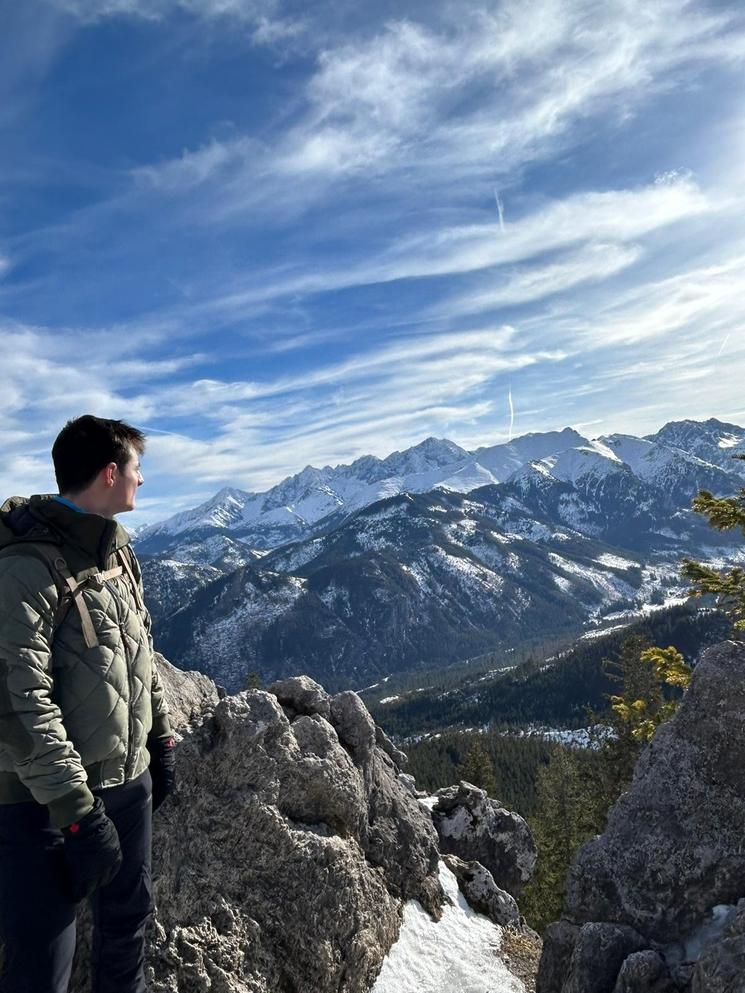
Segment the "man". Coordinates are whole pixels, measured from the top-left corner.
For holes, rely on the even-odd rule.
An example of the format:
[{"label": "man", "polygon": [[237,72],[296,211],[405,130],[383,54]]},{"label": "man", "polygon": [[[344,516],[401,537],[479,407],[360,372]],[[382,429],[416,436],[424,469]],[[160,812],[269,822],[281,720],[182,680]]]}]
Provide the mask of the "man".
[{"label": "man", "polygon": [[92,987],[95,993],[144,993],[144,930],[151,911],[151,857],[152,811],[173,786],[173,743],[161,684],[153,657],[150,618],[143,602],[140,571],[126,532],[113,517],[134,508],[141,476],[139,459],[144,450],[144,434],[123,422],[86,415],[66,423],[51,451],[60,495],[9,499],[0,510],[0,945],[0,993],[66,993],[75,949],[75,904],[90,896],[93,919]]}]

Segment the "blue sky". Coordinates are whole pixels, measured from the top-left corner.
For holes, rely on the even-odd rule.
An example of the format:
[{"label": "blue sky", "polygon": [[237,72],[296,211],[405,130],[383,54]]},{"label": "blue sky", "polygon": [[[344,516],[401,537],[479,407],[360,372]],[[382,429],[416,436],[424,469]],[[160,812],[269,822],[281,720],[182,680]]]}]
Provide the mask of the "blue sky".
[{"label": "blue sky", "polygon": [[3,415],[0,482],[4,494],[52,490],[48,448],[65,419],[86,412],[131,420],[150,434],[139,511],[127,523],[155,520],[204,499],[225,483],[259,491],[309,464],[337,464],[367,453],[383,456],[435,434],[471,448],[532,431],[574,426],[588,434],[654,431],[669,419],[715,417],[745,422],[745,20],[738,3],[536,0],[531,3],[292,3],[264,0],[0,0],[0,392]]}]

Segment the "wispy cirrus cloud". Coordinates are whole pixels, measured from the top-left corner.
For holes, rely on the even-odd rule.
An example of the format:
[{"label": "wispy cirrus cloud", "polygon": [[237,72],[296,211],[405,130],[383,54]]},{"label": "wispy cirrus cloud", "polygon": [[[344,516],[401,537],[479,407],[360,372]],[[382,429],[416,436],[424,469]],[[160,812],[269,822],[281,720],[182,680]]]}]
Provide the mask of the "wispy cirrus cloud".
[{"label": "wispy cirrus cloud", "polygon": [[510,388],[515,398],[515,433],[597,421],[598,430],[652,430],[658,417],[737,408],[737,378],[745,374],[740,294],[745,180],[735,151],[745,53],[745,18],[735,3],[556,0],[415,4],[382,8],[321,3],[303,9],[275,0],[30,0],[31,14],[14,13],[22,58],[0,47],[0,89],[10,96],[14,158],[0,202],[0,255],[13,261],[2,275],[0,332],[8,360],[0,375],[7,413],[0,485],[36,489],[56,422],[87,409],[140,422],[152,433],[145,514],[155,517],[225,482],[261,489],[308,462],[333,462],[407,446],[434,432],[472,446],[508,437]]},{"label": "wispy cirrus cloud", "polygon": [[276,12],[279,6],[278,0],[49,0],[51,5],[88,23],[93,23],[113,17],[134,17],[150,21],[164,20],[179,13],[193,14],[201,18],[231,18],[253,22]]},{"label": "wispy cirrus cloud", "polygon": [[279,181],[283,177],[304,177],[308,185],[291,195],[327,195],[326,187],[313,184],[347,175],[394,174],[399,188],[409,191],[412,178],[421,173],[447,188],[464,177],[505,175],[534,161],[550,158],[573,129],[599,113],[629,116],[654,93],[680,83],[676,73],[693,73],[711,63],[737,63],[745,57],[745,25],[733,12],[668,1],[653,5],[611,3],[604,6],[602,18],[585,0],[544,0],[528,7],[515,2],[464,7],[452,21],[445,12],[435,27],[402,18],[388,23],[376,35],[317,51],[317,67],[304,89],[305,112],[295,124],[266,145],[263,156],[249,150],[242,135],[216,148],[212,142],[149,171],[153,184],[175,190],[180,179],[189,188],[193,169],[206,180],[210,166],[228,210],[257,208],[250,177]]},{"label": "wispy cirrus cloud", "polygon": [[718,263],[678,274],[673,277],[634,288],[621,300],[611,304],[595,316],[591,326],[577,327],[590,341],[590,347],[606,347],[610,345],[635,345],[649,338],[672,337],[693,330],[703,347],[715,354],[717,345],[725,334],[745,335],[745,298],[742,293],[745,282],[745,255],[739,255]]},{"label": "wispy cirrus cloud", "polygon": [[480,288],[456,295],[434,308],[434,315],[450,318],[480,313],[520,304],[532,303],[575,288],[585,283],[602,281],[636,263],[643,253],[639,245],[624,246],[600,241],[561,255],[559,260],[525,267],[507,273],[496,287]]},{"label": "wispy cirrus cloud", "polygon": [[[690,177],[676,177],[635,190],[589,191],[547,204],[505,227],[495,222],[437,228],[400,236],[378,255],[372,253],[356,265],[348,260],[344,266],[334,260],[307,272],[288,274],[286,269],[257,273],[255,279],[242,277],[243,286],[194,304],[195,313],[247,315],[270,301],[288,297],[309,296],[347,288],[409,280],[462,275],[526,262],[539,256],[584,245],[589,246],[550,266],[541,263],[533,273],[504,273],[506,287],[494,291],[496,305],[526,302],[589,279],[603,279],[633,263],[641,250],[636,243],[646,235],[681,221],[731,209],[731,202],[720,202],[703,192]],[[475,313],[488,307],[490,294],[470,292],[442,305],[442,313],[453,307],[461,313]],[[473,310],[467,310],[469,298],[478,302]]]}]

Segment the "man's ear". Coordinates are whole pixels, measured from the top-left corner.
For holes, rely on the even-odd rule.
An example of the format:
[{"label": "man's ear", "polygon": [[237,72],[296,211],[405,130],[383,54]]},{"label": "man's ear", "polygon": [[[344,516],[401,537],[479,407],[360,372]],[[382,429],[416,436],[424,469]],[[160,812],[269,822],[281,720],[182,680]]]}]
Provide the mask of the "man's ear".
[{"label": "man's ear", "polygon": [[110,487],[114,485],[116,478],[115,474],[117,469],[117,465],[116,462],[111,462],[103,469],[105,485]]}]

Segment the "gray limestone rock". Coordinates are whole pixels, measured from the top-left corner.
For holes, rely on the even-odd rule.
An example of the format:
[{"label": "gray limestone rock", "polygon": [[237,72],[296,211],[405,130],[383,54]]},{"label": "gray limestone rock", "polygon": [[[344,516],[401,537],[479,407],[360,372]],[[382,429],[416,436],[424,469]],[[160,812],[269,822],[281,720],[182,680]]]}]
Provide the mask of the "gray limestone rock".
[{"label": "gray limestone rock", "polygon": [[349,749],[354,757],[361,762],[367,761],[376,742],[376,726],[360,697],[352,691],[346,691],[332,696],[330,708],[330,719],[341,743]]},{"label": "gray limestone rock", "polygon": [[550,924],[545,930],[543,937],[543,948],[539,964],[536,986],[536,993],[561,993],[564,979],[567,974],[574,949],[577,942],[580,930],[578,926],[564,920]]},{"label": "gray limestone rock", "polygon": [[528,826],[522,817],[500,806],[498,802],[489,798],[485,792],[472,784],[462,783],[437,791],[437,800],[431,812],[440,842],[440,849],[443,853],[456,855],[465,861],[478,861],[489,870],[498,886],[517,899],[524,884],[530,879],[536,863],[536,848]]},{"label": "gray limestone rock", "polygon": [[632,786],[619,800],[609,815],[606,832],[581,848],[569,874],[566,916],[573,921],[607,921],[631,925],[653,942],[665,944],[695,928],[714,905],[732,903],[745,893],[745,850],[742,845],[745,798],[745,645],[728,641],[707,651],[694,672],[692,682],[675,717],[660,729],[637,763]]},{"label": "gray limestone rock", "polygon": [[193,671],[185,672],[176,668],[159,653],[155,653],[156,663],[163,687],[165,699],[168,707],[171,727],[177,735],[181,734],[195,722],[199,723],[204,719],[205,715],[216,707],[221,697],[217,687],[211,679],[202,673]]},{"label": "gray limestone rock", "polygon": [[375,729],[376,737],[376,743],[392,760],[401,770],[405,770],[408,765],[408,756],[397,748],[379,725]]},{"label": "gray limestone rock", "polygon": [[[745,893],[745,849],[742,844],[745,802],[745,645],[728,641],[708,650],[694,670],[692,682],[674,718],[661,727],[637,763],[632,783],[610,812],[606,831],[580,848],[569,874],[565,916],[576,926],[591,922],[632,927],[644,940],[645,948],[664,952],[668,973],[676,988],[688,988],[693,973],[698,993],[740,989],[735,979],[745,939],[742,934],[708,943],[712,908],[736,903]],[[564,935],[549,928],[544,935],[543,959],[552,967],[565,956]],[[539,986],[540,993],[569,993],[567,975],[556,969],[550,985]],[[652,967],[650,955],[630,962],[626,971]],[[668,982],[664,974],[651,980],[647,993]]]},{"label": "gray limestone rock", "polygon": [[675,993],[677,987],[674,985],[664,960],[659,953],[651,949],[635,952],[628,956],[621,966],[613,993]]},{"label": "gray limestone rock", "polygon": [[[219,700],[208,691],[201,722],[191,711],[177,750],[178,789],[154,817],[154,897],[157,909],[148,937],[147,976],[149,993],[276,993],[364,993],[370,989],[386,954],[397,937],[403,900],[416,899],[437,918],[443,898],[438,876],[437,837],[428,813],[400,782],[390,757],[376,746],[372,719],[347,696],[337,710],[346,743],[333,725],[330,699],[310,680],[288,680],[279,692],[294,717],[290,719],[278,697],[253,689]],[[81,915],[80,949],[70,993],[88,993],[89,928]]]},{"label": "gray limestone rock", "polygon": [[466,862],[454,855],[444,855],[443,860],[457,878],[460,889],[470,906],[475,910],[487,916],[500,926],[515,925],[519,923],[520,916],[517,904],[512,896],[497,886],[491,874],[483,865],[474,861]]},{"label": "gray limestone rock", "polygon": [[630,927],[605,923],[588,923],[581,927],[571,955],[566,976],[561,987],[561,993],[613,993],[618,975],[624,961],[630,954],[645,949],[645,940]]},{"label": "gray limestone rock", "polygon": [[420,796],[425,797],[425,793],[417,789],[415,777],[407,773],[398,773],[398,780],[407,791],[416,797]]},{"label": "gray limestone rock", "polygon": [[270,686],[268,691],[274,695],[282,706],[291,708],[294,713],[308,715],[319,714],[328,720],[330,716],[330,696],[321,686],[308,676],[303,676],[292,677],[276,682]]}]

